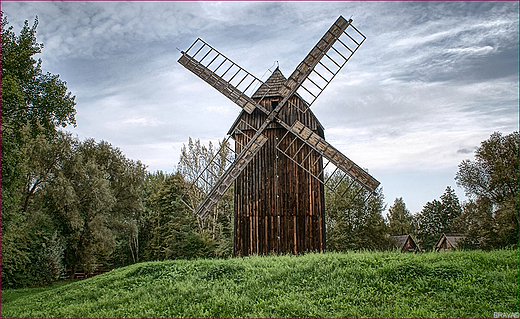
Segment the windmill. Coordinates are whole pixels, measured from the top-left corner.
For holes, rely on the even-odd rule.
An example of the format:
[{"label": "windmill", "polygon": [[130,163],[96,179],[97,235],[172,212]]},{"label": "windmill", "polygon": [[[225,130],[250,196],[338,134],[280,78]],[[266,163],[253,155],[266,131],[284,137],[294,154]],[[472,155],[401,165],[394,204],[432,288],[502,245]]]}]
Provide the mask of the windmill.
[{"label": "windmill", "polygon": [[[364,196],[365,202],[379,185],[378,181],[331,145],[324,138],[324,130],[310,108],[326,87],[366,39],[364,35],[352,25],[352,19],[347,20],[340,16],[286,80],[278,67],[264,83],[199,38],[183,53],[178,62],[239,106],[242,110],[222,144],[221,148],[192,182],[189,190],[182,199],[202,220],[210,215],[218,201],[234,182],[234,255],[264,254],[272,252],[283,253],[298,253],[325,250],[325,187],[342,198],[355,183],[359,189],[356,195]],[[339,186],[344,178],[349,181],[348,187],[340,190]],[[233,151],[234,160],[221,155],[226,151]],[[234,140],[234,150],[230,144],[230,139]],[[185,196],[194,193],[203,195],[195,196]]]}]

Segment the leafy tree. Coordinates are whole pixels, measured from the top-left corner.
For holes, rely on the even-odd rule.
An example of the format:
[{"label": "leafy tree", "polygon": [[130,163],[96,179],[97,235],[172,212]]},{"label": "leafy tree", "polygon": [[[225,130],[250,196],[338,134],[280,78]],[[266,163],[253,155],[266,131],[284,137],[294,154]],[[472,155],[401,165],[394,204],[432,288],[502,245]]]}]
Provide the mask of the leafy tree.
[{"label": "leafy tree", "polygon": [[41,125],[46,133],[53,133],[57,126],[65,126],[69,124],[75,124],[75,97],[67,92],[66,83],[59,79],[59,75],[54,75],[50,73],[43,73],[41,69],[42,59],[37,61],[32,57],[42,51],[43,44],[36,42],[36,30],[38,23],[37,17],[31,28],[26,20],[19,36],[14,35],[12,26],[8,26],[8,20],[1,12],[1,39],[2,43],[1,52],[2,82],[2,123],[17,128],[25,126],[28,122],[35,131]]},{"label": "leafy tree", "polygon": [[420,213],[417,216],[417,223],[416,236],[420,244],[421,248],[429,250],[433,248],[440,235],[443,233],[443,226],[441,223],[442,203],[439,201],[434,199],[432,202],[427,202]]},{"label": "leafy tree", "polygon": [[116,199],[110,188],[110,182],[92,154],[99,148],[94,141],[90,139],[82,143],[77,140],[73,141],[73,156],[63,163],[58,176],[47,189],[47,197],[49,214],[53,214],[61,221],[62,233],[67,237],[67,248],[65,252],[66,261],[73,274],[79,268],[87,268],[101,260],[106,260],[110,255],[116,242],[108,224],[109,214],[114,206]]},{"label": "leafy tree", "polygon": [[[46,238],[53,238],[52,229],[40,229],[47,221],[38,225],[33,222],[43,216],[41,210],[29,209],[35,195],[49,179],[43,175],[36,176],[33,170],[42,169],[33,165],[40,165],[30,159],[37,155],[29,152],[36,150],[35,143],[43,139],[52,140],[56,133],[56,127],[75,123],[74,97],[67,91],[66,83],[60,80],[58,75],[48,73],[44,74],[41,69],[41,60],[35,60],[34,56],[40,52],[44,45],[36,42],[37,18],[31,28],[27,20],[18,36],[14,33],[2,11],[1,14],[1,50],[0,59],[2,80],[1,85],[1,170],[2,181],[1,185],[2,255],[2,283],[8,286],[27,285],[34,273],[36,262],[35,257],[40,255],[38,247],[51,247]],[[40,274],[47,273],[40,269]]]},{"label": "leafy tree", "polygon": [[114,147],[106,142],[102,141],[96,145],[96,147],[91,149],[92,153],[88,156],[94,158],[98,166],[104,173],[104,178],[108,180],[110,189],[115,199],[114,205],[111,209],[108,218],[108,224],[115,236],[116,241],[116,245],[112,260],[116,266],[122,266],[140,261],[139,237],[139,233],[142,227],[142,214],[144,210],[143,198],[144,194],[142,186],[144,182],[145,172],[145,166],[139,161],[135,161],[127,159],[120,149]]},{"label": "leafy tree", "polygon": [[419,215],[418,213],[416,224],[416,233],[418,240],[423,248],[428,249],[432,249],[435,244],[442,233],[459,232],[460,228],[457,222],[462,213],[459,201],[453,189],[448,185],[445,192],[441,197],[441,201],[436,200],[426,203]]},{"label": "leafy tree", "polygon": [[463,211],[458,221],[466,236],[465,240],[462,243],[458,244],[467,249],[475,249],[477,248],[489,250],[497,246],[498,234],[493,212],[493,206],[490,200],[486,197],[475,200],[469,200],[463,204]]},{"label": "leafy tree", "polygon": [[494,132],[489,139],[482,142],[480,147],[475,152],[475,160],[465,160],[459,165],[459,169],[455,178],[459,186],[463,187],[467,196],[474,200],[482,202],[488,200],[492,208],[492,217],[496,223],[495,227],[498,236],[496,246],[502,246],[513,245],[518,247],[519,239],[519,180],[519,132],[514,132],[505,136],[498,132]]},{"label": "leafy tree", "polygon": [[[210,142],[208,146],[201,144],[200,140],[193,141],[190,137],[187,146],[183,145],[178,166],[178,171],[184,178],[187,184],[191,186],[187,190],[183,200],[187,202],[194,208],[198,206],[223,174],[228,166],[233,160],[233,155],[228,141],[219,142],[219,148],[217,151]],[[207,233],[216,243],[216,248],[215,252],[217,256],[231,256],[233,247],[232,235],[233,229],[233,187],[231,187],[213,209],[213,214],[205,219],[197,218],[200,233]]]},{"label": "leafy tree", "polygon": [[146,256],[147,260],[158,260],[184,258],[205,257],[212,255],[213,244],[212,240],[203,234],[198,233],[197,222],[191,211],[180,200],[184,190],[184,181],[182,175],[178,174],[164,176],[164,180],[161,186],[155,193],[151,194],[147,203],[147,220],[150,225],[150,235],[147,241]]},{"label": "leafy tree", "polygon": [[460,232],[463,230],[458,222],[458,218],[462,215],[462,209],[458,198],[454,190],[449,186],[446,189],[444,194],[440,197],[442,205],[441,218],[442,231],[447,233],[454,232]]},{"label": "leafy tree", "polygon": [[38,135],[41,131],[49,138],[53,136],[58,126],[63,127],[70,124],[75,125],[75,97],[67,92],[66,83],[60,80],[58,75],[48,73],[44,74],[41,69],[41,60],[35,60],[33,56],[41,52],[43,44],[36,42],[37,17],[31,28],[26,20],[18,37],[1,11],[1,72],[2,76],[1,87],[1,125],[2,137],[1,141],[2,180],[1,189],[3,206],[2,211],[2,218],[9,214],[15,214],[20,198],[19,192],[26,169],[25,165],[27,156],[24,152],[24,145],[29,138]]},{"label": "leafy tree", "polygon": [[344,197],[340,198],[329,189],[331,188],[326,187],[325,200],[326,205],[327,249],[334,251],[341,251],[365,249],[388,249],[391,243],[386,235],[387,231],[382,214],[385,208],[383,201],[384,197],[381,189],[377,190],[375,195],[371,196],[365,204],[365,199],[368,195],[367,191],[359,185],[355,183],[347,190],[352,181],[348,176],[343,177],[341,174],[336,174],[326,182],[330,185],[339,185],[337,189],[337,193],[341,194],[346,191]]},{"label": "leafy tree", "polygon": [[395,199],[393,205],[389,209],[388,222],[389,220],[389,235],[401,235],[410,234],[412,231],[412,216],[406,206],[401,196],[400,198]]}]

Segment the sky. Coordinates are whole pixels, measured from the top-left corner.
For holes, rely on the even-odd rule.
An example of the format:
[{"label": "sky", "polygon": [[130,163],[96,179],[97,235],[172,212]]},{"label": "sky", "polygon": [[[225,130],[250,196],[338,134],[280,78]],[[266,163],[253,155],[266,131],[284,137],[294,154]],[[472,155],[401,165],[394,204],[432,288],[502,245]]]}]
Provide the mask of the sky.
[{"label": "sky", "polygon": [[312,110],[324,127],[326,140],[380,181],[388,208],[401,196],[412,213],[420,212],[426,203],[440,197],[450,185],[462,201],[466,200],[463,189],[458,187],[454,179],[461,161],[474,158],[474,150],[495,131],[508,134],[519,129],[519,2],[341,2],[237,2],[109,2],[1,1],[1,9],[18,32],[26,19],[32,24],[38,15],[37,41],[45,44],[41,54],[43,71],[59,75],[76,98],[76,127],[66,128],[82,139],[104,140],[121,149],[128,158],[143,161],[149,171],[175,172],[182,146],[192,137],[205,143],[221,141],[240,112],[240,108],[178,63],[181,50],[185,50],[199,37],[246,70],[265,81],[277,65],[287,78],[339,15],[353,19],[353,24],[368,38],[312,106]]}]

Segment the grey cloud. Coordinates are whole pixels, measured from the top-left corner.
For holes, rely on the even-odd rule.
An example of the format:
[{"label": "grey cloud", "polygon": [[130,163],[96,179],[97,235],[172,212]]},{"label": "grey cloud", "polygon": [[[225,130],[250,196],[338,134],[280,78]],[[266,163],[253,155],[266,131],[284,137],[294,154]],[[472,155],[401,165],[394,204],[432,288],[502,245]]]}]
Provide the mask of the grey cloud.
[{"label": "grey cloud", "polygon": [[469,154],[473,153],[476,148],[474,149],[461,149],[457,150],[457,154]]},{"label": "grey cloud", "polygon": [[[122,149],[131,158],[141,158],[154,169],[171,170],[178,160],[179,149],[189,136],[207,141],[221,139],[238,114],[239,109],[219,93],[177,63],[180,54],[175,47],[184,50],[199,36],[244,68],[260,78],[276,59],[287,77],[340,14],[348,18],[353,14],[354,24],[368,39],[315,103],[313,110],[326,129],[326,135],[347,153],[352,153],[375,173],[384,171],[401,172],[412,165],[423,171],[427,169],[456,169],[457,162],[494,131],[509,132],[518,128],[518,2],[182,2],[7,2],[1,3],[10,23],[20,28],[24,20],[39,15],[38,40],[46,45],[41,55],[44,69],[61,76],[77,99],[77,132],[80,136],[106,140]],[[446,181],[441,180],[440,194],[445,189]],[[407,196],[394,189],[395,196]],[[444,174],[452,179],[454,170]]]}]

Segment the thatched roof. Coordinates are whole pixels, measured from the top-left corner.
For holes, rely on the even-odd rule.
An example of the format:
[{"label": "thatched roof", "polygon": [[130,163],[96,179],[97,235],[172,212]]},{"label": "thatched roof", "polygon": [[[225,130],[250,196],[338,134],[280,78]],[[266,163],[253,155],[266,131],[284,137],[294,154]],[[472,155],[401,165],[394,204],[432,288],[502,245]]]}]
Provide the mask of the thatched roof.
[{"label": "thatched roof", "polygon": [[401,249],[401,251],[411,251],[417,249],[417,245],[413,238],[409,234],[407,235],[391,236],[391,238],[395,240],[396,244],[397,247]]},{"label": "thatched roof", "polygon": [[399,236],[391,236],[391,238],[395,239],[398,247],[400,248],[404,247],[403,246],[406,242],[409,236],[410,235],[401,235]]},{"label": "thatched roof", "polygon": [[464,234],[454,233],[443,233],[435,246],[435,250],[438,251],[443,248],[446,249],[452,249],[456,248],[461,241],[465,239],[465,235]]}]

